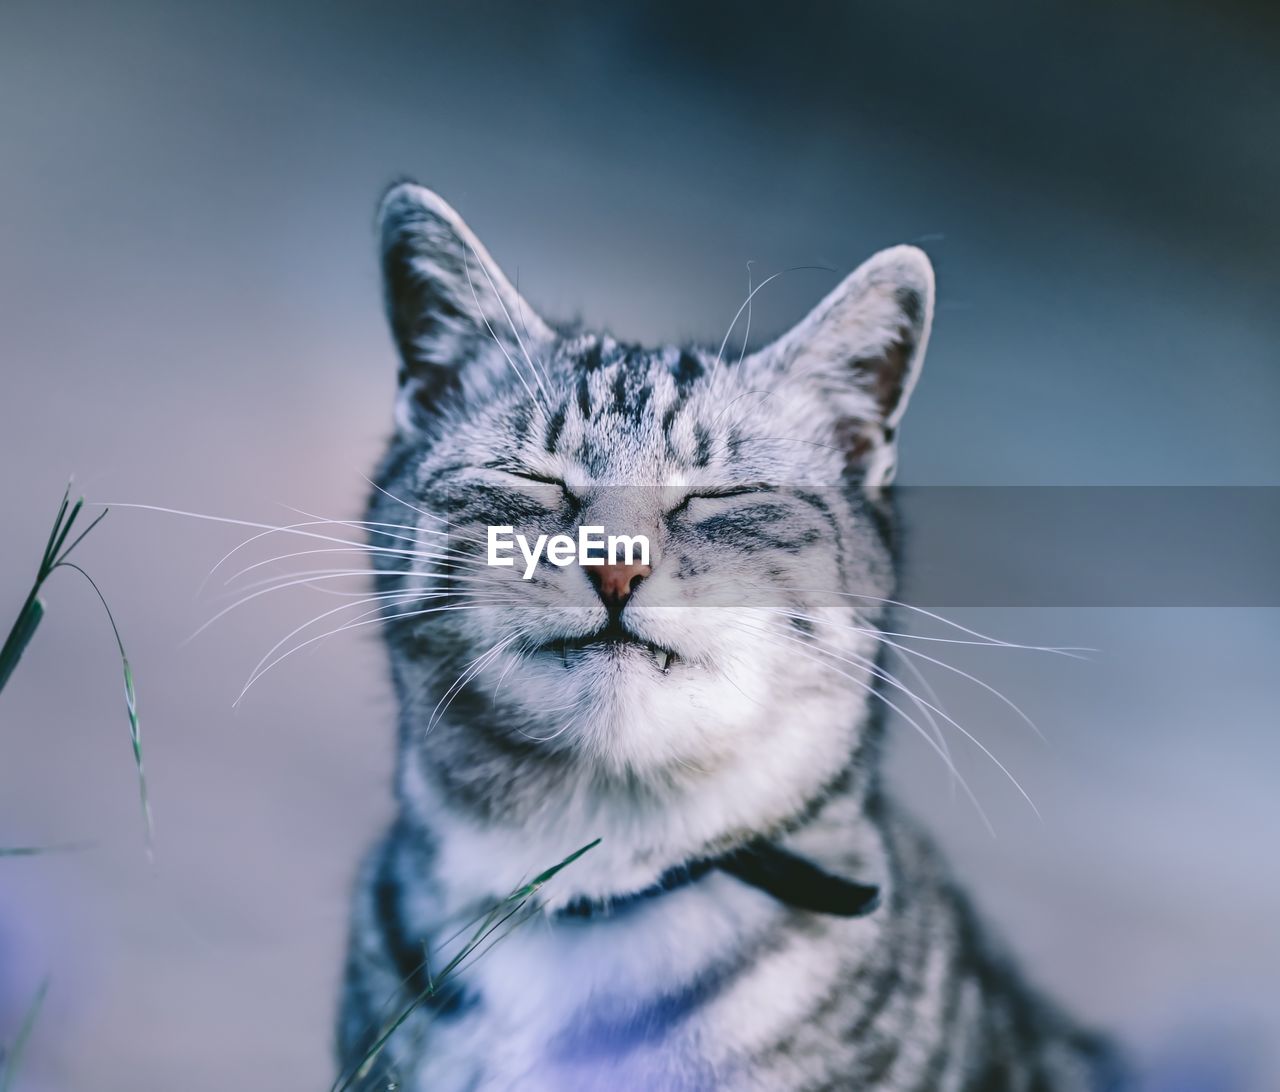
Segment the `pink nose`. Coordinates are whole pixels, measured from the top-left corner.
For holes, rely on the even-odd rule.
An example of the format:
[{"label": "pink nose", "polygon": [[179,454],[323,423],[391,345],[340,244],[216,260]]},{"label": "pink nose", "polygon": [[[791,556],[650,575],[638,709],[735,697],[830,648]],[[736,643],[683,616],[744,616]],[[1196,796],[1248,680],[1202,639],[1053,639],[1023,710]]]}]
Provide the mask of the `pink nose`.
[{"label": "pink nose", "polygon": [[640,582],[652,572],[651,566],[646,564],[612,564],[607,563],[597,566],[589,566],[587,570],[602,600],[611,611],[620,610]]}]

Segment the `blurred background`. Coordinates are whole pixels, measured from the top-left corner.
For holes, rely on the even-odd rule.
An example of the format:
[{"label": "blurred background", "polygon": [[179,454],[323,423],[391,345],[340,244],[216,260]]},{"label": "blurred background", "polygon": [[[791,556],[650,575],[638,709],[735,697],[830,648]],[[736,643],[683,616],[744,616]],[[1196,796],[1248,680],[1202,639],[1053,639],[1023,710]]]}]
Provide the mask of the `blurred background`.
[{"label": "blurred background", "polygon": [[[1272,8],[1235,3],[639,4],[77,4],[5,0],[0,22],[0,631],[21,606],[68,472],[92,501],[146,503],[264,523],[355,515],[389,424],[396,361],[383,325],[372,234],[373,206],[388,182],[410,174],[446,195],[545,314],[584,318],[625,338],[720,340],[753,278],[797,265],[849,270],[876,248],[904,241],[926,246],[938,269],[941,296],[927,366],[903,432],[901,481],[930,485],[1280,485],[1277,259],[1280,254],[1280,27]],[[38,983],[51,981],[18,1086],[46,1092],[326,1088],[349,883],[359,854],[388,816],[393,710],[381,652],[368,627],[310,646],[231,705],[260,655],[327,600],[266,596],[182,643],[230,599],[212,565],[248,532],[182,517],[117,508],[83,546],[81,559],[111,600],[134,664],[157,831],[155,864],[147,863],[111,634],[89,589],[60,572],[48,588],[48,617],[0,700],[0,846],[76,844],[77,850],[0,862],[0,1041],[10,1040]],[[929,751],[902,730],[893,776],[1036,978],[1187,1088],[1267,1090],[1280,1087],[1280,909],[1276,610],[1163,608],[964,610],[949,615],[1009,641],[1096,647],[1088,662],[991,649],[954,649],[946,658],[1009,693],[1045,731],[1045,745],[986,693],[943,671],[929,673],[951,709],[1016,773],[1043,813],[1041,822],[979,752],[952,744],[997,833],[993,839]],[[777,333],[829,289],[839,273],[789,272],[756,298],[752,330]]]}]

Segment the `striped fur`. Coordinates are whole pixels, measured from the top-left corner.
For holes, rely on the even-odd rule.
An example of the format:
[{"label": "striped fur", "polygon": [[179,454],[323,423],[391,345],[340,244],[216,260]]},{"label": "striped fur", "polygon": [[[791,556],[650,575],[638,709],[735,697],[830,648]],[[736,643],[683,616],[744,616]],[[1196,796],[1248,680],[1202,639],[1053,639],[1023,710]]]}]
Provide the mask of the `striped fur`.
[{"label": "striped fur", "polygon": [[[1072,1092],[1111,1087],[1119,1079],[1110,1051],[1029,989],[982,929],[928,840],[891,806],[878,777],[885,684],[876,634],[894,586],[893,521],[888,493],[897,428],[923,357],[932,312],[933,274],[923,253],[903,246],[871,258],[782,339],[741,359],[694,347],[651,350],[545,324],[522,300],[453,211],[431,192],[406,183],[390,191],[380,213],[388,308],[403,363],[396,429],[370,504],[391,661],[401,711],[396,824],[368,857],[357,886],[339,1034],[339,1067],[350,1074],[387,1024],[458,950],[465,924],[536,872],[597,837],[603,841],[540,892],[539,913],[410,1013],[353,1088],[444,1092],[517,1090],[1009,1090]],[[610,620],[583,569],[540,566],[532,580],[478,563],[485,526],[508,523],[540,533],[590,523],[651,535],[653,568],[619,616],[639,643],[612,647],[581,643]],[[862,918],[803,912],[719,870],[618,913],[573,919],[558,912],[582,900],[611,900],[646,889],[670,869],[762,837],[831,871],[881,888],[880,908]],[[653,648],[676,654],[666,673]]]}]

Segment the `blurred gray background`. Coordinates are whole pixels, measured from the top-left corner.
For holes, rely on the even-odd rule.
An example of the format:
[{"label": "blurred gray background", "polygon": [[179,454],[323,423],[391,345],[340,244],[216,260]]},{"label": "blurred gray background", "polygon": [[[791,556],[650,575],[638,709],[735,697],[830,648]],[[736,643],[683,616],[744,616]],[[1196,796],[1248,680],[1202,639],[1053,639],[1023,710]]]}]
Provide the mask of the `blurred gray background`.
[{"label": "blurred gray background", "polygon": [[[545,313],[583,317],[628,338],[719,340],[754,277],[801,264],[847,270],[881,245],[919,241],[938,265],[941,298],[928,363],[904,430],[902,480],[919,484],[1280,484],[1277,256],[1280,252],[1280,56],[1275,15],[1232,3],[636,5],[613,9],[559,4],[135,5],[4,2],[0,27],[0,630],[18,610],[68,472],[92,500],[141,502],[270,523],[295,518],[286,504],[335,517],[354,516],[388,424],[396,361],[382,321],[370,220],[383,186],[407,173],[442,191]],[[0,845],[89,844],[73,852],[0,862],[0,1040],[9,1039],[39,981],[52,981],[20,1085],[45,1092],[325,1088],[348,885],[358,855],[388,814],[392,708],[380,652],[367,627],[311,646],[230,706],[259,655],[329,601],[267,596],[182,644],[225,600],[220,577],[196,594],[213,563],[244,536],[227,526],[121,508],[86,542],[82,557],[113,603],[135,666],[158,836],[155,865],[147,864],[111,635],[89,590],[62,572],[48,590],[49,616],[0,702]],[[1279,1088],[1280,913],[1276,610],[967,610],[952,614],[1008,640],[1097,647],[1091,661],[962,648],[946,657],[1010,693],[1047,733],[1046,746],[989,696],[942,671],[930,673],[955,714],[1018,774],[1045,816],[1041,823],[980,753],[953,744],[998,833],[993,840],[928,751],[902,731],[894,775],[1035,975],[1092,1020],[1118,1030],[1145,1057],[1212,1090]],[[779,331],[838,279],[813,270],[785,275],[757,298],[753,330]]]}]

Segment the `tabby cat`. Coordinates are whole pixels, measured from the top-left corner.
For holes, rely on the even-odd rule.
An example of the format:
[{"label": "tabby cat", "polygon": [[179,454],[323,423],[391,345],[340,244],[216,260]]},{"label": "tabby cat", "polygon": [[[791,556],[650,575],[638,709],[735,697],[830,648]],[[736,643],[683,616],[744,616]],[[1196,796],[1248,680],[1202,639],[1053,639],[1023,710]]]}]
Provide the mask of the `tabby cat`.
[{"label": "tabby cat", "polygon": [[[896,431],[923,360],[935,300],[932,267],[922,251],[903,245],[872,256],[787,334],[757,352],[643,347],[539,319],[451,207],[430,191],[404,182],[384,197],[379,220],[387,309],[401,360],[395,428],[368,511],[399,709],[398,818],[365,863],[357,887],[339,1031],[339,1063],[348,1087],[439,1092],[895,1090],[1092,1090],[1119,1086],[1112,1051],[1032,991],[984,932],[929,841],[892,805],[879,774],[887,684],[878,637],[895,582],[891,496]],[[589,524],[650,536],[650,562],[538,567],[532,578],[485,564],[486,528],[502,524],[545,532]],[[441,982],[433,978],[468,938],[467,925],[530,877],[598,838],[599,843],[536,892],[537,914]]]}]

